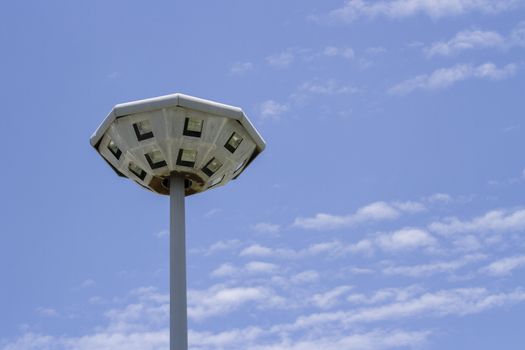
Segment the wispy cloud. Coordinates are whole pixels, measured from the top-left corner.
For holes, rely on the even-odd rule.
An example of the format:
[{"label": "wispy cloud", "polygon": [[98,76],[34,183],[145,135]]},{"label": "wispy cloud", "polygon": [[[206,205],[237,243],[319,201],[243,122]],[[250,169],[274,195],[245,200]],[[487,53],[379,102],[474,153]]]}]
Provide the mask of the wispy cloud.
[{"label": "wispy cloud", "polygon": [[269,66],[279,69],[289,68],[290,67],[297,63],[303,62],[311,62],[323,58],[338,58],[347,60],[351,60],[356,57],[356,53],[353,48],[346,46],[326,46],[323,48],[306,48],[290,47],[278,53],[273,54],[266,57],[266,61]]},{"label": "wispy cloud", "polygon": [[155,232],[154,236],[160,239],[165,238],[169,236],[169,231],[168,229],[164,229],[162,230],[161,230],[157,232]]},{"label": "wispy cloud", "polygon": [[432,195],[427,197],[426,200],[431,203],[440,202],[442,202],[447,203],[452,201],[453,199],[454,198],[450,195],[445,193],[436,193]]},{"label": "wispy cloud", "polygon": [[271,66],[279,68],[285,68],[289,66],[295,61],[296,57],[296,50],[292,49],[286,49],[288,50],[275,54],[271,55],[266,58],[267,63]]},{"label": "wispy cloud", "polygon": [[188,295],[188,317],[194,320],[199,321],[214,316],[229,313],[248,303],[258,303],[262,307],[271,307],[282,303],[282,299],[275,294],[271,289],[263,287],[229,287],[222,285],[216,285],[204,290],[189,290]]},{"label": "wispy cloud", "polygon": [[380,221],[397,219],[403,213],[414,213],[425,209],[422,204],[414,202],[397,202],[389,203],[381,201],[375,202],[358,209],[355,213],[341,216],[337,215],[322,213],[317,214],[313,217],[308,218],[300,217],[296,218],[293,224],[294,227],[311,230],[323,230],[336,229],[353,226],[367,222]]},{"label": "wispy cloud", "polygon": [[490,293],[486,288],[461,288],[444,290],[422,294],[410,299],[378,306],[364,308],[356,310],[318,313],[300,317],[292,324],[283,326],[282,328],[292,330],[331,325],[335,323],[344,325],[376,322],[403,319],[419,316],[432,317],[447,316],[451,315],[460,316],[475,314],[501,306],[525,301],[525,292],[519,289],[506,293]]},{"label": "wispy cloud", "polygon": [[289,106],[287,104],[283,104],[273,100],[266,100],[260,104],[259,109],[259,113],[262,119],[267,120],[276,120],[280,119],[283,114],[289,110]]},{"label": "wispy cloud", "polygon": [[458,82],[470,79],[491,80],[500,80],[508,78],[514,75],[517,70],[517,64],[509,64],[500,68],[492,63],[487,63],[477,66],[466,64],[461,64],[448,68],[439,69],[429,74],[423,74],[400,83],[390,88],[388,92],[394,95],[406,95],[416,90],[434,90],[446,88]]},{"label": "wispy cloud", "polygon": [[256,224],[251,227],[254,231],[261,233],[266,233],[275,234],[280,232],[281,228],[281,226],[277,224],[269,223],[265,222],[261,222]]},{"label": "wispy cloud", "polygon": [[319,280],[320,276],[318,272],[313,270],[309,270],[298,273],[291,277],[291,282],[295,284],[300,284],[311,283],[315,282]]},{"label": "wispy cloud", "polygon": [[476,233],[493,232],[499,233],[508,232],[514,232],[525,229],[525,209],[517,209],[515,210],[492,210],[481,216],[473,218],[472,220],[461,220],[455,217],[449,218],[444,220],[431,223],[428,227],[430,230],[439,234],[447,235],[461,233],[478,232]]},{"label": "wispy cloud", "polygon": [[278,337],[272,332],[263,332],[260,328],[250,327],[250,328],[217,334],[207,333],[195,333],[194,337],[190,336],[190,339],[196,338],[194,343],[201,350],[224,349],[241,350],[314,350],[318,349],[331,350],[351,349],[356,350],[377,350],[401,348],[410,348],[423,345],[433,332],[427,331],[386,330],[377,329],[373,331],[351,333],[347,332],[324,332],[320,335],[313,337],[309,335],[295,339],[285,336]]},{"label": "wispy cloud", "polygon": [[328,309],[333,307],[339,303],[342,296],[343,296],[352,290],[353,286],[338,286],[328,291],[321,293],[316,294],[312,296],[311,301],[318,307],[322,309]]},{"label": "wispy cloud", "polygon": [[305,92],[312,94],[329,95],[348,94],[358,92],[358,89],[352,86],[348,85],[341,85],[337,82],[332,79],[325,81],[311,81],[305,82],[298,87],[298,93]]},{"label": "wispy cloud", "polygon": [[450,39],[449,41],[443,42],[443,41],[434,43],[429,47],[425,48],[426,55],[430,57],[438,55],[445,56],[449,56],[468,50],[479,48],[502,48],[507,45],[505,38],[497,32],[476,30],[469,30],[457,33],[454,38]]},{"label": "wispy cloud", "polygon": [[525,266],[525,255],[521,255],[523,256],[518,256],[508,257],[498,260],[485,267],[481,269],[481,271],[490,275],[497,276],[507,276],[511,274],[514,269],[520,268]]},{"label": "wispy cloud", "polygon": [[433,247],[437,245],[437,240],[430,234],[424,230],[416,228],[405,228],[391,233],[379,235],[375,240],[375,242],[383,251],[392,251],[411,250],[421,248]]},{"label": "wispy cloud", "polygon": [[216,242],[205,248],[193,249],[189,251],[192,253],[199,253],[205,255],[210,255],[224,251],[226,251],[234,249],[239,247],[241,243],[239,240],[234,239],[232,240],[223,240]]},{"label": "wispy cloud", "polygon": [[204,214],[204,216],[207,220],[208,219],[222,212],[222,209],[220,208],[212,208]]},{"label": "wispy cloud", "polygon": [[326,46],[323,51],[323,55],[330,57],[341,57],[347,59],[351,59],[355,58],[355,52],[352,48],[348,47],[344,47]]},{"label": "wispy cloud", "polygon": [[412,277],[427,277],[435,274],[444,273],[453,273],[466,266],[480,261],[486,259],[486,256],[481,254],[477,254],[473,255],[468,255],[456,260],[448,261],[442,261],[424,264],[405,266],[389,266],[384,268],[382,272],[388,275],[402,275]]},{"label": "wispy cloud", "polygon": [[257,244],[253,244],[243,249],[239,254],[242,257],[259,257],[287,259],[294,259],[311,257],[323,254],[332,257],[340,257],[349,254],[363,254],[367,255],[372,253],[376,250],[392,253],[420,249],[424,250],[438,247],[438,240],[429,233],[423,229],[406,227],[392,232],[380,233],[369,236],[354,243],[346,243],[337,240],[312,244],[304,249],[274,248]]},{"label": "wispy cloud", "polygon": [[309,257],[325,254],[333,256],[344,254],[346,252],[351,250],[355,252],[360,249],[367,250],[369,249],[368,245],[350,245],[337,241],[331,241],[327,242],[324,242],[312,244],[306,248],[302,249],[278,248],[272,248],[258,244],[253,244],[243,249],[239,255],[242,257],[267,257],[289,259],[293,259]]},{"label": "wispy cloud", "polygon": [[502,49],[508,49],[517,46],[525,46],[525,22],[521,22],[516,26],[508,36],[506,36],[494,31],[474,30],[466,30],[459,32],[452,38],[447,41],[442,41],[436,42],[423,49],[428,57],[438,56],[451,56],[468,50],[489,48]]},{"label": "wispy cloud", "polygon": [[258,261],[252,261],[241,267],[238,267],[230,263],[226,263],[221,265],[211,273],[211,276],[216,277],[237,277],[243,275],[266,274],[272,274],[279,270],[279,266],[275,264],[266,262]]},{"label": "wispy cloud", "polygon": [[328,15],[311,17],[318,22],[341,23],[350,23],[360,18],[374,18],[383,17],[393,19],[400,19],[422,14],[434,19],[439,19],[445,17],[464,15],[468,13],[475,12],[489,14],[493,14],[512,9],[519,3],[519,0],[501,0],[497,1],[489,0],[449,0],[445,1],[425,0],[391,0],[387,1],[347,0],[343,6],[332,11]]},{"label": "wispy cloud", "polygon": [[416,285],[411,285],[411,286],[395,288],[383,288],[375,291],[369,295],[367,295],[360,293],[350,294],[346,299],[349,303],[354,304],[369,305],[395,301],[403,301],[408,300],[424,291],[420,286]]},{"label": "wispy cloud", "polygon": [[36,313],[41,316],[46,317],[54,317],[58,316],[58,312],[55,309],[51,308],[43,307],[39,307],[36,309]]},{"label": "wispy cloud", "polygon": [[236,62],[231,66],[230,71],[230,73],[234,74],[239,75],[246,73],[253,70],[254,68],[254,64],[250,62]]}]

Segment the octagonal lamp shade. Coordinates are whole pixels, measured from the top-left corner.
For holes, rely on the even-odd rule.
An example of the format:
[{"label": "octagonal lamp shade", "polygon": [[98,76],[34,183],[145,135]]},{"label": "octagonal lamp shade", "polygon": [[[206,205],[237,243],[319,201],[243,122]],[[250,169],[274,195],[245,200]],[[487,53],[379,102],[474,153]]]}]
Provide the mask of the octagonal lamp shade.
[{"label": "octagonal lamp shade", "polygon": [[186,195],[190,195],[223,185],[238,177],[244,170],[265,148],[265,142],[240,108],[181,94],[180,93],[116,105],[90,139],[91,144],[119,175],[131,179],[143,187],[159,194],[169,195],[169,179],[171,171],[179,173],[186,178]]}]

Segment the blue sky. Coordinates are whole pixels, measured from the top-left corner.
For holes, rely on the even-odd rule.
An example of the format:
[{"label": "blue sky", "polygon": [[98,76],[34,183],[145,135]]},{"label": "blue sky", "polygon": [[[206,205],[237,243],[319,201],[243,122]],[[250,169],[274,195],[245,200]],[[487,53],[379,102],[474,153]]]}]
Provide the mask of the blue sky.
[{"label": "blue sky", "polygon": [[0,15],[2,62],[0,66],[4,132],[0,138],[3,154],[0,254],[0,350],[166,349],[168,345],[168,199],[146,191],[115,175],[90,146],[88,138],[115,103],[179,92],[242,107],[268,142],[267,149],[236,182],[187,199],[187,231],[190,345],[192,350],[231,349],[255,350],[495,349],[523,349],[525,312],[525,122],[525,3],[521,0],[444,0],[208,1],[139,1],[22,1],[3,3]]}]

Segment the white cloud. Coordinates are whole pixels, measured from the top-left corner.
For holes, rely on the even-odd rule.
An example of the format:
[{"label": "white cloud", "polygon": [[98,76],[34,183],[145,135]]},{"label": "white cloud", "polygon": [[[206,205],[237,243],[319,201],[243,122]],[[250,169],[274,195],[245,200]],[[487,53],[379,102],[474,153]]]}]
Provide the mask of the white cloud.
[{"label": "white cloud", "polygon": [[378,350],[423,345],[431,334],[431,331],[419,331],[415,332],[402,330],[376,330],[369,332],[359,332],[351,334],[347,332],[325,332],[319,336],[307,335],[298,339],[292,339],[288,336],[280,336],[272,335],[268,337],[270,333],[256,327],[250,327],[243,329],[236,329],[231,331],[218,333],[204,332],[190,332],[190,343],[196,347],[191,350],[206,350],[221,349],[244,350],[339,350],[343,349],[362,350]]},{"label": "white cloud", "polygon": [[444,203],[450,202],[453,200],[452,196],[448,195],[450,194],[442,193],[436,193],[432,195],[428,197],[427,196],[427,201],[431,203],[440,202],[446,202]]},{"label": "white cloud", "polygon": [[55,309],[51,308],[42,307],[38,307],[35,312],[41,316],[48,317],[53,317],[58,316],[58,312]]},{"label": "white cloud", "polygon": [[313,304],[320,308],[325,309],[331,308],[339,303],[341,297],[349,292],[353,287],[351,286],[340,286],[332,289],[328,291],[323,293],[319,293],[312,296],[311,300]]},{"label": "white cloud", "polygon": [[386,234],[382,234],[377,237],[375,241],[380,248],[385,251],[390,251],[411,250],[419,248],[423,248],[432,247],[437,245],[437,240],[427,232],[421,229],[413,228],[405,228],[394,232]]},{"label": "white cloud", "polygon": [[352,59],[355,57],[355,53],[353,49],[348,47],[342,47],[326,46],[323,51],[323,55],[330,57],[340,57],[348,59]]},{"label": "white cloud", "polygon": [[165,229],[159,231],[154,234],[157,238],[161,239],[169,236],[169,230]]},{"label": "white cloud", "polygon": [[25,350],[29,349],[36,350],[90,350],[94,349],[103,350],[154,350],[169,347],[169,333],[167,329],[160,331],[123,333],[119,332],[103,331],[82,336],[76,337],[60,337],[31,333],[27,333],[22,336],[11,343],[3,347],[2,350]]},{"label": "white cloud", "polygon": [[499,68],[492,63],[487,63],[477,66],[461,64],[448,68],[444,68],[436,70],[430,74],[420,75],[416,77],[402,82],[390,88],[388,92],[395,95],[405,95],[419,89],[428,90],[434,90],[448,87],[458,82],[470,79],[493,80],[500,80],[508,78],[512,76],[516,73],[517,67],[515,64],[509,64],[503,67]]},{"label": "white cloud", "polygon": [[189,290],[188,295],[188,317],[199,322],[210,317],[227,314],[237,309],[246,304],[255,303],[263,307],[271,307],[282,303],[282,299],[277,296],[271,289],[263,287],[228,287],[224,285],[216,285],[204,290]]},{"label": "white cloud", "polygon": [[349,267],[348,270],[351,274],[358,275],[363,275],[375,273],[373,272],[375,271],[369,268],[365,268],[352,266],[353,267]]},{"label": "white cloud", "polygon": [[238,273],[239,269],[232,264],[230,263],[225,263],[221,265],[211,273],[211,276],[216,277],[229,277],[234,275]]},{"label": "white cloud", "polygon": [[488,232],[494,233],[515,232],[525,229],[525,209],[517,209],[512,211],[500,210],[494,210],[486,213],[485,215],[477,217],[471,220],[463,221],[455,217],[446,219],[442,221],[431,223],[428,227],[430,230],[439,234],[447,235],[460,233],[479,232],[483,233]]},{"label": "white cloud", "polygon": [[404,228],[393,232],[376,234],[368,238],[362,239],[354,243],[347,243],[336,240],[311,244],[305,248],[296,250],[287,248],[272,248],[258,244],[253,244],[243,249],[239,255],[243,257],[261,257],[289,259],[305,258],[324,254],[330,257],[340,257],[349,254],[362,254],[369,255],[377,248],[387,252],[393,252],[418,249],[419,248],[434,248],[438,245],[438,241],[429,233],[422,229],[414,228]]},{"label": "white cloud", "polygon": [[279,226],[281,225],[263,222],[262,223],[258,223],[252,226],[251,228],[255,231],[259,232],[260,233],[269,233],[274,234],[279,233],[280,229],[282,228]]},{"label": "white cloud", "polygon": [[258,261],[253,261],[246,263],[243,267],[238,267],[230,263],[226,263],[222,264],[216,269],[212,271],[211,276],[219,278],[224,277],[234,277],[250,275],[259,274],[273,274],[279,271],[279,266],[275,264],[266,262]]},{"label": "white cloud", "polygon": [[204,214],[204,217],[208,219],[212,217],[221,212],[222,212],[222,209],[220,208],[212,208]]},{"label": "white cloud", "polygon": [[[471,288],[444,290],[424,293],[418,286],[395,288],[384,288],[363,297],[344,296],[349,292],[349,287],[343,286],[318,295],[321,307],[328,308],[345,301],[351,304],[356,302],[368,306],[349,309],[303,315],[288,323],[278,324],[265,329],[259,326],[249,326],[223,330],[217,332],[189,330],[190,350],[230,349],[235,350],[337,350],[349,348],[359,350],[381,350],[419,346],[432,334],[426,330],[412,331],[389,328],[388,332],[376,327],[369,330],[359,325],[418,317],[464,316],[525,301],[525,292],[520,289],[508,292],[492,293],[483,288]],[[15,339],[2,341],[2,350],[89,350],[93,349],[108,350],[154,350],[169,347],[169,298],[167,294],[158,293],[153,287],[136,289],[129,295],[134,298],[131,303],[104,313],[109,323],[105,326],[97,326],[93,331],[77,336],[54,336],[28,332]],[[207,318],[226,314],[250,305],[258,308],[283,307],[285,301],[268,288],[260,287],[230,287],[222,285],[216,285],[207,289],[189,292],[189,314],[191,319],[201,321]]]},{"label": "white cloud", "polygon": [[463,235],[459,236],[456,236],[452,241],[452,243],[458,250],[463,252],[474,251],[478,250],[482,248],[482,244],[478,238],[474,235]]},{"label": "white cloud", "polygon": [[252,273],[272,273],[278,270],[279,266],[275,264],[271,263],[264,262],[258,261],[254,261],[247,263],[245,266],[245,271]]},{"label": "white cloud", "polygon": [[391,220],[396,219],[404,212],[410,213],[421,209],[413,203],[415,202],[396,202],[392,204],[384,202],[375,202],[358,209],[355,213],[343,216],[321,213],[317,214],[313,217],[307,218],[299,217],[295,219],[293,226],[313,230],[320,230],[335,229],[354,226],[362,223],[374,221]]},{"label": "white cloud", "polygon": [[313,270],[309,270],[298,273],[291,277],[291,282],[295,284],[303,284],[316,282],[319,278],[320,276],[318,272]]},{"label": "white cloud", "polygon": [[506,41],[504,37],[497,32],[476,30],[468,30],[457,33],[455,37],[446,42],[438,42],[434,43],[429,47],[425,48],[425,53],[430,57],[438,55],[447,56],[453,55],[464,51],[479,48],[502,48],[506,46]]},{"label": "white cloud", "polygon": [[342,85],[338,84],[335,80],[329,80],[325,82],[308,81],[304,83],[299,86],[299,93],[306,92],[311,94],[328,95],[351,94],[357,92],[358,89],[349,85]]},{"label": "white cloud", "polygon": [[332,46],[326,46],[323,48],[308,48],[290,47],[281,52],[266,57],[266,62],[271,66],[275,68],[282,69],[288,68],[294,64],[299,63],[308,63],[321,58],[340,58],[346,60],[353,60],[356,56],[355,51],[350,47],[340,46],[342,47]]},{"label": "white cloud", "polygon": [[515,27],[511,34],[510,39],[511,45],[523,47],[525,47],[525,21],[522,21]]},{"label": "white cloud", "polygon": [[315,256],[321,254],[325,254],[333,256],[341,255],[348,251],[356,252],[367,249],[366,248],[363,243],[352,244],[348,245],[338,241],[331,241],[327,242],[315,243],[305,248],[297,250],[285,248],[272,248],[255,244],[249,246],[242,250],[239,255],[245,257],[268,257],[288,259],[294,259]]},{"label": "white cloud", "polygon": [[502,49],[506,49],[518,46],[525,46],[525,22],[520,22],[507,37],[495,31],[471,30],[467,30],[459,32],[452,38],[447,41],[441,41],[433,43],[428,47],[424,48],[426,55],[430,57],[438,55],[445,56],[451,56],[467,50],[489,48]]},{"label": "white cloud", "polygon": [[377,330],[372,332],[360,333],[356,333],[349,335],[344,333],[338,336],[327,336],[326,333],[315,337],[309,336],[299,340],[284,339],[280,341],[262,345],[258,345],[254,347],[242,348],[248,350],[317,350],[321,349],[326,350],[340,350],[344,349],[361,350],[375,350],[410,347],[414,347],[422,345],[430,335],[431,331],[422,331],[414,332],[398,330],[394,331],[385,331]]},{"label": "white cloud", "polygon": [[267,247],[262,246],[258,244],[254,244],[245,248],[240,252],[240,256],[254,256],[263,257],[275,255],[275,249],[271,249]]},{"label": "white cloud", "polygon": [[499,276],[503,276],[510,275],[514,269],[520,268],[525,266],[525,256],[523,255],[521,256],[516,256],[504,258],[496,261],[485,267],[481,271],[486,273],[490,275]]},{"label": "white cloud", "polygon": [[83,281],[80,286],[82,288],[88,288],[93,286],[96,285],[96,281],[95,281],[91,279],[87,279]]},{"label": "white cloud", "polygon": [[289,110],[289,106],[285,104],[281,104],[273,100],[268,100],[261,103],[259,107],[260,115],[262,119],[270,119],[275,120],[279,119],[283,114]]},{"label": "white cloud", "polygon": [[232,250],[240,246],[240,241],[235,239],[232,240],[223,240],[216,242],[212,244],[208,247],[203,249],[194,249],[190,252],[195,253],[200,253],[204,255],[211,255],[220,252],[230,250]]},{"label": "white cloud", "polygon": [[269,56],[266,58],[267,62],[272,66],[280,68],[285,68],[289,66],[295,61],[295,57],[294,50],[289,49],[285,51],[280,53]]},{"label": "white cloud", "polygon": [[235,74],[240,75],[253,70],[255,68],[254,67],[253,63],[249,62],[235,62],[230,69],[231,74]]},{"label": "white cloud", "polygon": [[392,203],[393,206],[401,211],[401,212],[413,214],[411,213],[417,213],[421,212],[426,211],[426,207],[421,203],[419,202],[411,201],[401,202],[397,201]]},{"label": "white cloud", "polygon": [[427,293],[407,300],[399,301],[379,306],[367,307],[355,310],[318,313],[300,317],[292,324],[277,326],[276,328],[289,331],[301,329],[318,328],[330,325],[334,327],[333,323],[344,325],[378,322],[420,317],[441,317],[454,315],[461,316],[475,314],[501,306],[513,304],[525,301],[525,291],[519,289],[506,293],[490,293],[486,288],[459,288]]},{"label": "white cloud", "polygon": [[271,334],[256,327],[243,328],[230,331],[217,333],[205,332],[190,332],[190,343],[195,346],[192,350],[230,349],[237,350],[339,350],[343,349],[362,350],[378,350],[405,347],[414,347],[423,344],[432,333],[428,331],[419,331],[415,332],[400,330],[376,330],[369,332],[359,332],[351,334],[347,332],[325,332],[321,335],[313,337],[309,335],[292,340],[289,336],[275,336],[267,337]]},{"label": "white cloud", "polygon": [[366,49],[366,53],[370,55],[379,55],[387,52],[387,49],[383,47],[379,46],[375,47],[369,47]]},{"label": "white cloud", "polygon": [[467,265],[486,259],[486,256],[481,254],[476,254],[472,255],[467,255],[459,259],[450,261],[443,261],[417,265],[407,266],[388,266],[383,269],[383,273],[389,275],[402,275],[412,277],[426,277],[440,273],[452,273]]},{"label": "white cloud", "polygon": [[248,327],[243,329],[234,329],[217,333],[207,332],[199,332],[191,330],[188,333],[189,343],[192,350],[230,349],[234,348],[236,349],[243,344],[251,344],[264,334],[263,330],[257,327]]},{"label": "white cloud", "polygon": [[353,294],[349,295],[346,299],[349,303],[356,304],[374,304],[383,303],[389,301],[404,301],[409,299],[419,294],[422,292],[422,288],[416,285],[412,285],[412,286],[396,288],[386,288],[380,289],[374,292],[370,295],[358,294]]},{"label": "white cloud", "polygon": [[321,17],[313,17],[319,21],[350,23],[362,17],[368,18],[383,17],[394,19],[398,19],[405,18],[421,14],[437,19],[445,17],[463,15],[472,12],[479,12],[488,14],[492,14],[512,9],[520,0],[448,0],[444,1],[428,0],[393,0],[385,1],[347,0],[343,6],[330,12],[327,16]]}]

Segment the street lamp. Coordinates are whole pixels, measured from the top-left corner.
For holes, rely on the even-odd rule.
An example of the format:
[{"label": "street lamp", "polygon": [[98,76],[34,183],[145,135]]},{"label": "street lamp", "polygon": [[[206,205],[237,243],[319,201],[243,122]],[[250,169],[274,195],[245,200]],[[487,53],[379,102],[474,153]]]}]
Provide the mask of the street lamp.
[{"label": "street lamp", "polygon": [[240,108],[181,94],[180,93],[116,105],[91,137],[90,143],[118,175],[134,181],[143,187],[156,193],[170,196],[170,350],[187,350],[186,254],[185,249],[185,216],[184,197],[205,191],[223,185],[236,178],[265,149],[265,142]]}]

